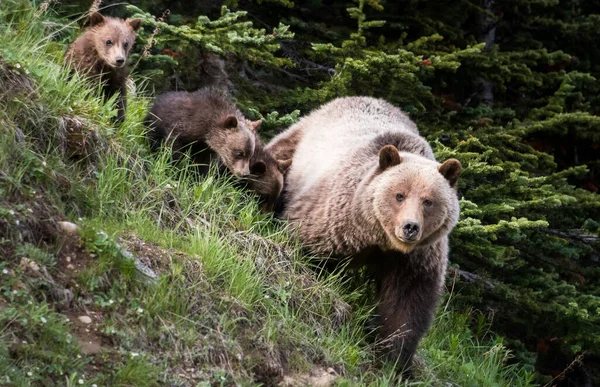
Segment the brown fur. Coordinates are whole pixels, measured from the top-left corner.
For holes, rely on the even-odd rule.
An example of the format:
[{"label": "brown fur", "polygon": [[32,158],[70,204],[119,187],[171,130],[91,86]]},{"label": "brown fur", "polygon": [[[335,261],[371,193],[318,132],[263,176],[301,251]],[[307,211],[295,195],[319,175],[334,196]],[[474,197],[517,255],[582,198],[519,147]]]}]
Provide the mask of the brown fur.
[{"label": "brown fur", "polygon": [[136,32],[141,26],[141,19],[124,19],[102,16],[99,12],[95,12],[90,15],[91,26],[86,29],[83,34],[70,44],[65,55],[65,60],[76,70],[91,78],[99,78],[104,84],[104,94],[107,99],[111,97],[116,93],[120,94],[117,101],[118,111],[117,120],[123,120],[126,110],[126,83],[128,72],[126,64],[129,53],[135,42]]},{"label": "brown fur", "polygon": [[281,157],[293,156],[293,163],[286,176],[285,210],[284,215],[295,229],[300,239],[312,252],[339,258],[351,257],[351,265],[355,267],[366,266],[378,283],[379,314],[383,323],[381,333],[392,355],[399,356],[402,365],[410,365],[419,340],[429,327],[443,286],[448,250],[448,235],[458,220],[459,207],[455,187],[461,167],[457,160],[451,159],[440,165],[435,160],[430,146],[419,134],[415,125],[402,112],[385,101],[367,97],[350,97],[335,100],[321,107],[275,138],[268,148]]},{"label": "brown fur", "polygon": [[256,145],[254,154],[250,161],[250,169],[251,175],[247,180],[247,187],[259,195],[261,202],[261,208],[263,212],[272,212],[277,203],[283,188],[284,180],[284,174],[291,164],[291,159],[285,160],[276,160],[266,148],[264,143],[257,134],[255,139]]},{"label": "brown fur", "polygon": [[250,176],[250,160],[255,150],[255,132],[257,125],[245,119],[241,112],[217,90],[209,88],[205,88],[194,92],[170,92],[158,96],[146,118],[146,122],[150,129],[148,133],[153,149],[156,150],[161,143],[168,140],[169,145],[173,148],[174,154],[177,158],[184,152],[190,149],[195,163],[204,165],[206,169],[211,160],[218,156],[219,161],[236,176]]}]

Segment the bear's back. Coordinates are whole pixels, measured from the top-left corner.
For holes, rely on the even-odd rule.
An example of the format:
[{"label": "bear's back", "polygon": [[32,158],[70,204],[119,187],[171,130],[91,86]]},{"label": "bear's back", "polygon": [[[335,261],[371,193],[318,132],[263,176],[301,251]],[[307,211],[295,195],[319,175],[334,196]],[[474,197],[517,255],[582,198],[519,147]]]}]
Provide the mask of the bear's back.
[{"label": "bear's back", "polygon": [[209,134],[219,119],[231,114],[241,116],[237,108],[218,92],[211,89],[201,89],[194,92],[168,92],[158,96],[154,102],[146,121],[152,122],[158,136],[168,136],[172,132],[182,139],[196,140],[203,139]]},{"label": "bear's back", "polygon": [[418,130],[415,124],[399,109],[385,101],[370,97],[347,97],[337,99],[314,111],[294,125],[302,127],[302,138],[295,151],[292,165],[286,179],[297,194],[310,190],[322,180],[335,178],[341,172],[340,168],[359,168],[367,161],[378,155],[379,148],[370,146],[378,137],[394,135],[399,136],[418,137]]}]

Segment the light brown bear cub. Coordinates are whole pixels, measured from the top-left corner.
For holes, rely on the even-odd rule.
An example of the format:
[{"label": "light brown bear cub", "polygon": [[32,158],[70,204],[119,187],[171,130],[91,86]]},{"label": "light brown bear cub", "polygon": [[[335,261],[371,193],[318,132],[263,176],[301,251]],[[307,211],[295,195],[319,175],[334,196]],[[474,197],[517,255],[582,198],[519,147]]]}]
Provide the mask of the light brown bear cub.
[{"label": "light brown bear cub", "polygon": [[283,214],[295,229],[301,241],[314,253],[340,258],[350,257],[352,267],[366,266],[376,279],[378,290],[378,312],[383,324],[381,333],[392,354],[404,366],[410,366],[417,344],[429,327],[443,287],[448,255],[448,235],[458,221],[459,209],[456,186],[461,167],[459,160],[450,159],[441,164],[435,161],[431,147],[419,134],[416,125],[398,109],[385,101],[367,97],[349,97],[334,100],[308,115],[273,140],[267,147],[276,157],[294,157],[286,176],[285,208]]},{"label": "light brown bear cub", "polygon": [[246,119],[233,103],[228,100],[222,92],[211,88],[204,88],[194,92],[169,92],[161,95],[156,98],[145,120],[149,128],[148,136],[151,142],[152,149],[156,150],[162,143],[167,142],[173,149],[175,158],[179,158],[183,152],[190,150],[194,163],[199,164],[203,174],[207,172],[211,161],[217,160],[236,176],[241,177],[246,177],[250,175],[250,160],[255,150],[255,132],[261,121],[252,122]]},{"label": "light brown bear cub", "polygon": [[90,25],[83,34],[70,44],[65,55],[65,60],[76,70],[89,77],[99,77],[101,82],[104,82],[104,94],[106,98],[112,97],[115,93],[119,93],[117,103],[118,111],[117,120],[121,121],[125,117],[126,105],[126,82],[128,73],[126,63],[128,55],[135,42],[136,32],[142,25],[142,20],[138,18],[134,19],[123,19],[104,16],[97,12],[90,14]]}]

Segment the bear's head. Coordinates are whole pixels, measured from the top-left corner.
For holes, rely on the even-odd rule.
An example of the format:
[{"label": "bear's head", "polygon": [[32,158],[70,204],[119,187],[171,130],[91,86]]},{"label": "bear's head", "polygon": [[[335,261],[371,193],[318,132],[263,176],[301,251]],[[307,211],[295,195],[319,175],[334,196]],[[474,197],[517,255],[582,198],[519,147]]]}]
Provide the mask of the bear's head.
[{"label": "bear's head", "polygon": [[210,132],[210,137],[207,142],[219,157],[224,165],[237,177],[246,177],[250,175],[250,160],[254,153],[255,149],[255,134],[256,128],[260,125],[260,121],[251,122],[244,119],[239,119],[234,115],[229,114],[217,121],[216,125]]},{"label": "bear's head", "polygon": [[93,12],[90,16],[91,30],[93,34],[93,44],[101,60],[107,65],[114,68],[120,68],[125,66],[128,55],[135,42],[136,36],[136,31],[142,26],[142,20],[138,18],[134,19],[123,19],[110,17],[106,17],[97,12]]},{"label": "bear's head", "polygon": [[262,211],[267,212],[273,211],[280,195],[283,189],[284,179],[284,175],[291,164],[292,160],[275,160],[269,151],[258,145],[258,141],[254,156],[251,160],[250,169],[251,174],[247,180],[247,187],[259,195],[261,203],[261,207]]},{"label": "bear's head", "polygon": [[459,214],[459,205],[456,190],[457,181],[462,168],[461,163],[455,159],[449,159],[441,164],[421,156],[409,153],[400,152],[392,145],[387,145],[380,149],[379,156],[378,174],[371,184],[374,215],[385,232],[389,241],[390,248],[407,253],[417,247],[432,244],[444,236],[448,235],[457,222]]}]

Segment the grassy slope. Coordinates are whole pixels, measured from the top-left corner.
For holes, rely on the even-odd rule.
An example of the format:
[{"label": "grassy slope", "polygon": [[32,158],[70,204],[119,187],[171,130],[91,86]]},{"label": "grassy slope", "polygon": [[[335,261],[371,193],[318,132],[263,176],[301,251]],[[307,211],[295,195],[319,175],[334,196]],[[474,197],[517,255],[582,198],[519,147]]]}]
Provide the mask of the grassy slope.
[{"label": "grassy slope", "polygon": [[[186,168],[176,172],[167,162],[169,155],[151,156],[143,140],[141,122],[149,99],[139,95],[130,99],[127,122],[117,128],[111,126],[112,104],[103,104],[96,92],[76,78],[69,81],[60,64],[64,45],[53,41],[61,24],[45,23],[45,13],[36,17],[23,1],[1,2],[0,11],[0,179],[0,385],[56,384],[63,385],[238,385],[272,384],[284,381],[301,385],[331,379],[340,385],[398,385],[392,365],[378,361],[367,325],[374,303],[360,278],[346,279],[335,275],[318,276],[279,223],[259,213],[254,199],[234,188],[230,182],[209,177],[197,185],[188,177]],[[509,386],[528,385],[532,375],[520,368],[505,365],[509,355],[499,339],[484,333],[487,324],[482,316],[452,312],[444,303],[430,334],[424,339],[419,352],[426,364],[411,385],[462,385]],[[153,280],[137,271],[130,253],[159,275]],[[64,219],[80,225],[80,232],[70,233],[57,224]],[[336,378],[308,379],[310,375],[322,375],[327,368]],[[92,317],[89,325],[78,320],[80,316]],[[472,333],[470,325],[477,325],[480,336]]]}]

